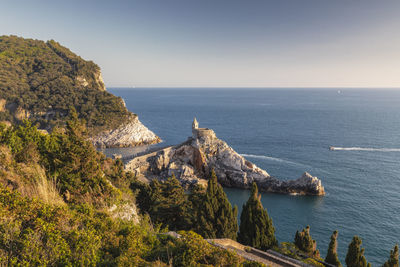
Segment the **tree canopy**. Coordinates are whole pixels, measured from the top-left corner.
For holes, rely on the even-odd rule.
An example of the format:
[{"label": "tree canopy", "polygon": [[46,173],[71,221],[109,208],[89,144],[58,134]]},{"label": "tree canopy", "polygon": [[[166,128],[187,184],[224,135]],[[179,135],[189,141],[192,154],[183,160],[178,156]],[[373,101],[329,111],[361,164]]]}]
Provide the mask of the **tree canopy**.
[{"label": "tree canopy", "polygon": [[[180,240],[164,234],[148,220],[147,216],[140,217],[135,213],[134,194],[129,188],[130,183],[136,180],[131,174],[124,171],[121,161],[107,158],[95,149],[85,138],[85,127],[78,119],[76,114],[71,110],[71,117],[64,131],[55,129],[51,134],[42,134],[28,121],[18,126],[7,127],[0,122],[0,266],[172,266],[212,265],[221,266],[248,266],[249,262],[230,252],[213,246],[196,233],[182,231]],[[158,187],[162,191],[154,205],[159,207],[157,215],[169,219],[170,225],[180,228],[179,221],[182,214],[180,206],[185,199],[183,190],[176,179],[172,177]],[[138,220],[131,220],[125,215],[131,215]],[[123,209],[128,204],[128,210]]]},{"label": "tree canopy", "polygon": [[200,196],[201,201],[198,204],[197,220],[195,230],[205,238],[228,238],[236,240],[237,230],[238,232],[237,215],[238,211],[236,205],[233,209],[221,185],[218,184],[215,172],[212,170],[211,176],[208,182],[208,185],[205,193],[202,197]]},{"label": "tree canopy", "polygon": [[350,244],[349,245],[347,254],[345,260],[347,267],[365,267],[370,266],[370,263],[368,263],[364,255],[364,248],[361,248],[362,242],[361,238],[357,237],[359,236],[354,236]]},{"label": "tree canopy", "polygon": [[383,264],[383,267],[399,267],[399,249],[397,244],[396,244],[393,250],[390,251],[390,256],[388,260]]},{"label": "tree canopy", "polygon": [[318,258],[320,257],[319,252],[317,249],[317,245],[316,241],[312,239],[310,232],[310,226],[308,226],[300,232],[296,231],[294,243],[300,250],[304,252],[309,256],[316,257],[314,258]]},{"label": "tree canopy", "polygon": [[241,219],[239,231],[238,236],[238,241],[242,243],[259,249],[266,250],[278,245],[278,243],[275,237],[275,229],[272,220],[269,216],[267,210],[263,208],[260,198],[262,197],[258,193],[258,188],[255,182],[254,184],[253,182],[251,194],[248,200],[244,206],[243,204],[243,208],[240,219]]},{"label": "tree canopy", "polygon": [[86,61],[58,43],[52,40],[46,42],[38,40],[26,39],[14,36],[0,36],[0,102],[5,100],[4,107],[0,107],[0,120],[7,120],[13,122],[18,122],[17,113],[23,110],[29,112],[29,116],[34,124],[39,123],[41,128],[50,128],[66,121],[71,106],[75,108],[79,118],[85,120],[90,133],[95,133],[103,130],[115,128],[125,121],[130,114],[125,107],[121,98],[115,96],[104,90],[104,84],[100,78],[100,67],[91,61]]},{"label": "tree canopy", "polygon": [[334,231],[331,237],[331,241],[330,241],[327,253],[325,260],[325,262],[329,263],[338,267],[341,267],[342,265],[340,261],[339,260],[337,252],[337,243],[338,231]]}]

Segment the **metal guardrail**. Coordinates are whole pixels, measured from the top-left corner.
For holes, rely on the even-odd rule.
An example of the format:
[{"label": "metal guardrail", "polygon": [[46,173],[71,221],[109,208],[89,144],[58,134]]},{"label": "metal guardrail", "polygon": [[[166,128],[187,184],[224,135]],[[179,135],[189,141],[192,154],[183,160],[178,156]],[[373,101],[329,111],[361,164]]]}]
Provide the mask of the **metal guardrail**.
[{"label": "metal guardrail", "polygon": [[121,158],[121,160],[125,163],[137,157],[138,157],[149,154],[163,150],[174,146],[166,146],[162,147],[157,147],[151,148],[147,150],[140,152],[137,153],[132,155],[126,156]]},{"label": "metal guardrail", "polygon": [[[208,242],[213,245],[225,249],[233,249],[240,252],[241,256],[246,257],[245,254],[247,254],[249,260],[255,260],[250,258],[252,255],[265,260],[276,264],[280,266],[291,267],[315,267],[314,265],[308,264],[301,261],[282,254],[273,250],[264,251],[251,247],[245,246],[239,243],[242,246],[249,249],[244,249],[234,246],[236,245],[222,244],[217,241],[220,240],[227,240],[225,239],[207,239]],[[337,267],[333,265],[320,260],[314,259],[313,260],[322,264],[327,267]],[[304,254],[298,255],[306,259],[310,257]],[[233,239],[232,242],[237,243]]]},{"label": "metal guardrail", "polygon": [[[331,264],[324,261],[318,260],[314,258],[311,258],[315,261],[316,261],[322,264],[327,267],[336,267],[336,266]],[[299,253],[297,254],[305,259],[310,258],[312,257],[310,257],[307,255],[302,253]],[[278,253],[277,251],[276,253]]]},{"label": "metal guardrail", "polygon": [[282,266],[295,267],[301,266],[304,267],[315,267],[313,266],[300,261],[281,254],[274,251],[269,250],[265,252],[251,247],[250,252],[260,257],[266,258],[271,261],[276,263]]},{"label": "metal guardrail", "polygon": [[[314,267],[313,265],[307,264],[299,260],[291,258],[292,257],[287,256],[272,250],[267,250],[268,253],[276,256],[299,266],[308,267]],[[251,249],[255,250],[260,251],[258,250],[253,248]],[[262,252],[261,250],[260,252]]]}]

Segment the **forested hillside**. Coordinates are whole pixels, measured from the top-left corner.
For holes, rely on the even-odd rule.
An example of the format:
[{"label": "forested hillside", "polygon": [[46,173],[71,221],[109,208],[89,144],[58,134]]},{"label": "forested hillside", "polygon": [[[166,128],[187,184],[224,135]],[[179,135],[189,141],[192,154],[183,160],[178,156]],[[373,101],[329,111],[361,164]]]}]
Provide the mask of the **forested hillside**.
[{"label": "forested hillside", "polygon": [[85,120],[90,133],[94,133],[118,127],[130,114],[124,106],[122,99],[107,92],[102,80],[99,66],[91,61],[86,61],[58,43],[52,40],[46,42],[38,40],[26,39],[14,36],[0,36],[0,120],[15,122],[21,121],[29,117],[34,123],[40,123],[40,128],[50,128],[65,121],[71,106],[75,107],[80,118]]},{"label": "forested hillside", "polygon": [[[0,122],[0,266],[168,266],[191,266],[201,264],[223,266],[246,266],[250,263],[230,252],[212,246],[199,235],[189,231],[180,231],[181,237],[177,239],[163,233],[168,231],[165,224],[153,223],[147,215],[138,215],[136,211],[135,194],[131,185],[139,183],[132,174],[125,172],[121,161],[108,158],[96,150],[86,137],[84,125],[79,121],[75,113],[71,113],[71,119],[67,121],[65,129],[56,129],[50,134],[44,134],[39,131],[29,122],[8,127]],[[166,214],[176,209],[172,206],[165,209]],[[180,224],[175,228],[179,230]]]},{"label": "forested hillside", "polygon": [[[237,207],[231,206],[213,171],[206,188],[198,185],[186,191],[174,176],[164,180],[153,179],[149,184],[141,182],[131,173],[125,171],[121,160],[112,160],[96,150],[87,138],[85,126],[73,111],[64,128],[56,128],[49,134],[40,133],[28,120],[20,125],[8,126],[0,122],[0,266],[11,266],[205,266],[262,266],[262,264],[247,261],[233,252],[212,245],[202,238],[225,238],[236,239],[244,245],[264,250],[272,249],[293,258],[315,266],[322,266],[322,258],[308,226],[294,235],[294,242],[283,242],[279,244],[275,236],[275,229],[272,219],[262,205],[257,186],[254,182],[250,197],[242,210],[240,226],[237,221]],[[370,266],[365,258],[361,239],[355,236],[349,246],[345,261],[347,266],[362,267]],[[325,261],[335,266],[341,266],[337,252],[338,231],[332,234]],[[384,267],[399,267],[397,244],[390,253]],[[178,236],[166,234],[169,230],[178,231]]]}]

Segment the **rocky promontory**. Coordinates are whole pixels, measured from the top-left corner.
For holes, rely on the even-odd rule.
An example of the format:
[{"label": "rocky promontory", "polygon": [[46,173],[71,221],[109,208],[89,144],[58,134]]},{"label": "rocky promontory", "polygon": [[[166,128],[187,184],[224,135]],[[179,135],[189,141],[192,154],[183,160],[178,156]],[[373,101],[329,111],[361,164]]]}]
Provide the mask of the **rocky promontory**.
[{"label": "rocky promontory", "polygon": [[126,147],[142,145],[146,145],[153,144],[161,142],[161,139],[140,122],[137,116],[131,116],[131,118],[117,128],[103,132],[93,138],[92,139],[93,144],[98,147]]},{"label": "rocky promontory", "polygon": [[0,122],[19,124],[28,119],[39,128],[50,132],[55,127],[64,127],[65,123],[70,117],[71,110],[75,110],[79,118],[86,122],[89,135],[96,145],[111,147],[123,147],[156,143],[161,140],[139,121],[137,115],[130,112],[126,107],[122,98],[116,96],[107,91],[102,77],[100,67],[92,61],[85,60],[54,40],[44,41],[11,36],[0,36]]},{"label": "rocky promontory", "polygon": [[249,161],[235,151],[225,142],[217,138],[213,130],[205,128],[199,128],[196,119],[192,127],[192,136],[184,143],[174,146],[164,148],[157,151],[136,157],[127,162],[125,166],[126,169],[134,172],[139,179],[146,180],[167,177],[173,174],[185,185],[189,185],[198,183],[205,184],[209,176],[212,168],[217,175],[219,183],[226,187],[250,188],[252,183],[256,182],[261,191],[277,193],[303,195],[324,195],[325,192],[320,180],[306,172],[299,178],[294,180],[284,181],[279,180],[272,176]]}]

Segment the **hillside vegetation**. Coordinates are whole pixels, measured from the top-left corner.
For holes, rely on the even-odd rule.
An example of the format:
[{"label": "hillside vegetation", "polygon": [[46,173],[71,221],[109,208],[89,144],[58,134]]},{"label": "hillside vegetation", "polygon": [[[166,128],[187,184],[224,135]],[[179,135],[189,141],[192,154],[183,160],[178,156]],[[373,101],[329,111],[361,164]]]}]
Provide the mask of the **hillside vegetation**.
[{"label": "hillside vegetation", "polygon": [[[73,110],[65,128],[56,128],[49,134],[42,134],[29,120],[19,125],[6,126],[0,122],[0,266],[182,266],[263,266],[259,263],[247,261],[234,253],[211,245],[204,238],[226,238],[235,239],[239,229],[238,239],[242,244],[264,250],[272,249],[314,266],[322,266],[322,258],[308,226],[300,232],[296,232],[294,242],[284,242],[278,245],[272,220],[263,206],[255,182],[250,197],[242,210],[240,228],[237,221],[237,207],[231,206],[213,171],[206,187],[195,186],[186,192],[174,175],[166,180],[154,180],[149,184],[142,183],[129,172],[125,172],[121,161],[108,158],[96,150],[87,138],[85,127]],[[361,239],[355,236],[350,244],[346,257],[346,266],[351,267],[370,267],[365,257]],[[337,230],[332,235],[325,261],[336,266],[341,266],[337,253]],[[400,262],[397,244],[391,252],[384,267],[398,267]],[[178,231],[178,238],[165,234],[170,230]]]},{"label": "hillside vegetation", "polygon": [[[84,126],[77,117],[76,113],[72,112],[71,119],[67,121],[65,129],[54,129],[51,134],[43,134],[27,120],[21,125],[8,127],[0,122],[0,266],[159,266],[192,266],[201,264],[207,266],[260,266],[229,252],[211,245],[199,235],[191,231],[179,231],[180,238],[175,238],[163,233],[168,231],[164,223],[153,225],[148,215],[138,215],[136,211],[135,194],[131,189],[133,184],[139,183],[131,173],[125,173],[121,160],[113,160],[96,151],[92,144],[87,140]],[[171,199],[164,203],[164,216],[177,211],[174,201]],[[180,193],[185,194],[175,178],[173,183]],[[175,229],[184,228],[177,224]]]},{"label": "hillside vegetation", "polygon": [[69,112],[71,106],[75,107],[79,117],[85,120],[90,133],[97,133],[101,131],[116,128],[131,115],[124,106],[122,99],[111,94],[106,91],[102,80],[99,66],[91,61],[86,61],[58,43],[52,40],[46,42],[38,40],[26,39],[14,36],[0,36],[0,121],[5,120],[13,122],[17,122],[29,117],[35,123],[39,123],[41,128],[51,128],[64,122]]}]

